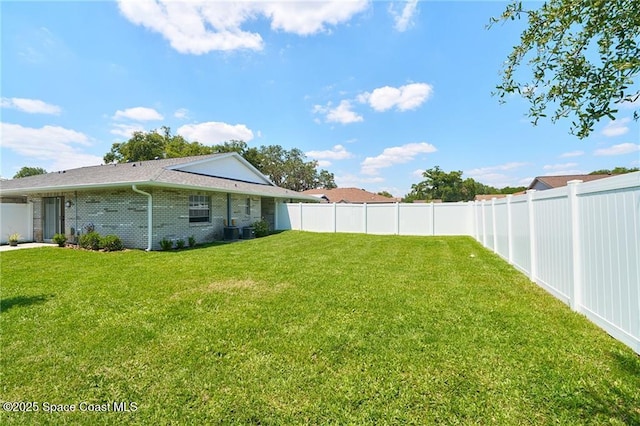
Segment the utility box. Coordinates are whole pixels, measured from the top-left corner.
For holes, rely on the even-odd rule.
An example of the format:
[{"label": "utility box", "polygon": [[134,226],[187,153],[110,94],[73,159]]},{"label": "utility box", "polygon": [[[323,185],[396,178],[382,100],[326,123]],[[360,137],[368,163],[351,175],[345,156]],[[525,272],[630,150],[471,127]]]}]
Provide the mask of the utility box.
[{"label": "utility box", "polygon": [[242,230],[242,239],[254,239],[255,237],[255,229],[252,227],[243,227]]},{"label": "utility box", "polygon": [[237,227],[232,226],[230,227],[224,227],[224,241],[234,241],[239,239],[239,228]]}]

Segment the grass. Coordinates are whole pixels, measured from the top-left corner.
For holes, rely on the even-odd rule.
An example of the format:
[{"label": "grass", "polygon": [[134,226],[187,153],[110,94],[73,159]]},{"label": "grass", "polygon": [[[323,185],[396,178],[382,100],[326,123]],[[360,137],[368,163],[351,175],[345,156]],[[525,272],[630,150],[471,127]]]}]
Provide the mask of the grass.
[{"label": "grass", "polygon": [[[431,423],[470,424],[640,424],[640,359],[635,353],[568,308],[468,237],[409,237],[287,232],[261,239],[175,252],[140,252],[101,253],[52,248],[4,252],[1,256],[0,370],[1,374],[0,401],[38,401],[39,413],[0,412],[1,424],[114,424],[210,424],[214,423],[293,424]],[[135,402],[134,412],[85,412],[43,413],[43,404],[75,404],[78,411],[80,402],[92,404]]]}]

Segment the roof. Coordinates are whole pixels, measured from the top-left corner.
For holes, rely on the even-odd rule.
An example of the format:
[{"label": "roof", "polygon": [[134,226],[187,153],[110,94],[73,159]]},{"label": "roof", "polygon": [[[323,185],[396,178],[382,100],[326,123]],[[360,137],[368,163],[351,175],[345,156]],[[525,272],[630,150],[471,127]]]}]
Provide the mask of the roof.
[{"label": "roof", "polygon": [[593,175],[571,175],[549,176],[541,176],[534,178],[534,179],[527,189],[535,189],[542,190],[566,186],[569,181],[576,180],[581,180],[585,182],[606,178],[610,177],[613,175],[605,174],[597,174]]},{"label": "roof", "polygon": [[237,153],[225,153],[208,155],[93,166],[67,170],[10,180],[0,182],[1,195],[24,195],[36,192],[108,188],[141,185],[207,190],[286,198],[294,198],[300,200],[315,201],[314,197],[306,196],[298,192],[278,187]]},{"label": "roof", "polygon": [[522,192],[518,192],[511,194],[481,194],[475,195],[474,200],[474,201],[478,201],[487,200],[489,201],[494,198],[498,199],[507,197],[507,195],[520,195],[525,194],[526,191],[520,191]]},{"label": "roof", "polygon": [[303,191],[304,194],[311,195],[325,199],[331,203],[392,203],[399,202],[400,198],[391,198],[369,192],[363,189],[357,188],[337,188],[333,189],[312,189]]}]

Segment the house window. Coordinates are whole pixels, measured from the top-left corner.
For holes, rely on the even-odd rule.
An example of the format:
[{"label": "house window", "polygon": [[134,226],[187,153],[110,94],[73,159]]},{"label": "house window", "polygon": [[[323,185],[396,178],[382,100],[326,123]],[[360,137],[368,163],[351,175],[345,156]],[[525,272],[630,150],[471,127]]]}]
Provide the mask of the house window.
[{"label": "house window", "polygon": [[189,198],[189,222],[192,223],[206,222],[210,222],[210,197],[201,195],[190,195]]},{"label": "house window", "polygon": [[247,197],[246,202],[245,214],[250,216],[251,214],[251,199]]}]

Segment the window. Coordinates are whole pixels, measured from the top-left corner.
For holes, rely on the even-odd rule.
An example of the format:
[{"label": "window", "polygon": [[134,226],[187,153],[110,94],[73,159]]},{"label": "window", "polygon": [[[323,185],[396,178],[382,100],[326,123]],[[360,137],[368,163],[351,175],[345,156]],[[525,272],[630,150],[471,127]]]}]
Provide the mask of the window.
[{"label": "window", "polygon": [[246,202],[245,214],[250,216],[251,214],[251,199],[247,197]]},{"label": "window", "polygon": [[192,223],[206,222],[210,222],[210,197],[201,195],[190,195],[189,198],[189,222]]}]

